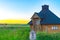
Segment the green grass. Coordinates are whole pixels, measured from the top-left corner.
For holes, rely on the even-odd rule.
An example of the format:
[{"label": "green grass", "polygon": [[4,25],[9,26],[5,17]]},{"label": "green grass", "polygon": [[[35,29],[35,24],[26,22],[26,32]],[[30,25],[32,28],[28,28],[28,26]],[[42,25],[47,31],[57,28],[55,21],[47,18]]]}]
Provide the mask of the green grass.
[{"label": "green grass", "polygon": [[16,28],[12,29],[8,28],[10,29],[2,28],[0,28],[0,40],[29,40],[29,30],[30,32],[29,27],[19,27],[21,28]]},{"label": "green grass", "polygon": [[37,40],[60,40],[60,33],[48,33],[41,32],[37,33]]},{"label": "green grass", "polygon": [[[29,25],[20,25],[20,27],[16,27],[19,25],[15,25],[15,27],[11,25],[8,26],[10,27],[0,27],[0,40],[29,40],[29,34],[30,30]],[[44,32],[39,32],[35,33],[37,34],[36,40],[60,40],[60,33],[51,33],[51,34]]]}]

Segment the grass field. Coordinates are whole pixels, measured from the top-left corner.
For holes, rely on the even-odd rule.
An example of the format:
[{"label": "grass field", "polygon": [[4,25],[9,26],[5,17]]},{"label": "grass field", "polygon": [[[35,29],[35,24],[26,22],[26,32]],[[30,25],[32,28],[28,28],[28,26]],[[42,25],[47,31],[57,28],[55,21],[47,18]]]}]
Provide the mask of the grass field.
[{"label": "grass field", "polygon": [[[16,27],[19,26],[19,25],[15,25],[15,28],[14,25],[9,25],[9,27],[0,27],[0,40],[29,40],[28,36],[29,36],[29,31],[30,31],[30,28],[28,27],[28,25],[20,25],[20,27]],[[25,27],[25,26],[27,26]],[[22,26],[22,27],[21,27]]]},{"label": "grass field", "polygon": [[[0,27],[0,40],[29,40],[29,34],[30,30],[29,25],[20,25],[20,27],[19,25],[15,25],[15,28],[14,25],[9,25],[9,27]],[[60,33],[49,34],[44,32],[39,32],[38,31],[36,40],[60,40]],[[18,28],[17,26],[18,26],[19,26]],[[11,26],[11,27],[10,28],[10,26]]]}]

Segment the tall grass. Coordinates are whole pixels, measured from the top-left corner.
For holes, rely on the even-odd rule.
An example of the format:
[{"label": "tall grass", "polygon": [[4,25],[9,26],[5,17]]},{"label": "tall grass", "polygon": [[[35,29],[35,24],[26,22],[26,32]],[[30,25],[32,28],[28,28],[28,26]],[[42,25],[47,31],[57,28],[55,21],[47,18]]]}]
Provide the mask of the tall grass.
[{"label": "tall grass", "polygon": [[60,40],[60,33],[50,33],[42,32],[38,32],[37,35],[37,40]]},{"label": "tall grass", "polygon": [[0,28],[0,40],[29,40],[29,31],[30,31],[29,27],[21,27],[19,28],[10,29],[12,28],[7,29],[5,28]]},{"label": "tall grass", "polygon": [[[21,27],[11,27],[13,26],[9,27],[1,27],[0,30],[0,40],[29,40],[29,36],[30,28],[26,25],[21,25]],[[60,33],[53,33],[41,32],[37,32],[36,35],[36,40],[60,40]],[[26,28],[26,26],[27,26],[27,27]]]}]

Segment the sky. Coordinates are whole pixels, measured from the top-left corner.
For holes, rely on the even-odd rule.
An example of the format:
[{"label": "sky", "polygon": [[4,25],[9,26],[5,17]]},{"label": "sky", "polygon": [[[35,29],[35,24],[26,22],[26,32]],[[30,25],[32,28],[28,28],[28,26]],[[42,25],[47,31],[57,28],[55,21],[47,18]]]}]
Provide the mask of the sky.
[{"label": "sky", "polygon": [[35,13],[33,12],[40,12],[42,8],[41,6],[47,4],[45,5],[49,5],[49,9],[56,15],[59,17],[60,17],[60,0],[0,0],[0,20],[13,19],[17,19],[18,20],[23,19],[30,20],[31,16]]}]

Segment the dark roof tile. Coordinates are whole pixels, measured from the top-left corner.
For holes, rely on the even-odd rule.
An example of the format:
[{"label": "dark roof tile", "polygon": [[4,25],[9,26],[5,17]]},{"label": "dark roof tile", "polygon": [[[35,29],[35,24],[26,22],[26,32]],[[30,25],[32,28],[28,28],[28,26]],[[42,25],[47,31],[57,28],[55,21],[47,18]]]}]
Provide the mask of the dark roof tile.
[{"label": "dark roof tile", "polygon": [[[48,9],[49,10],[42,10],[38,13],[37,14],[37,15],[44,20],[40,21],[41,24],[60,24],[60,18],[59,18],[52,12]],[[31,24],[32,24],[32,21],[28,22]]]}]

